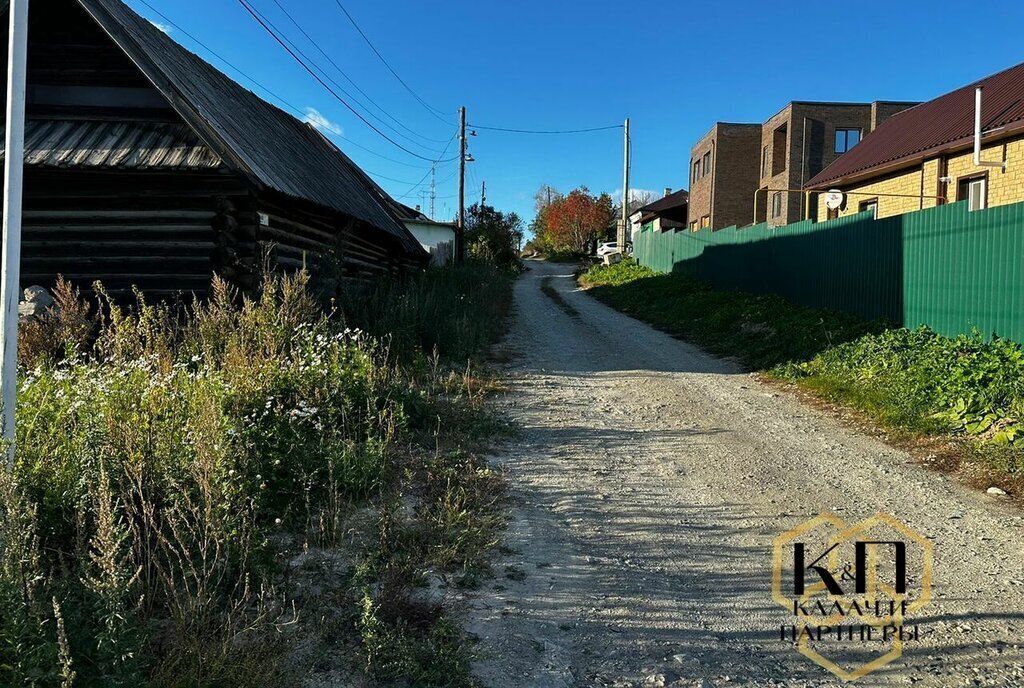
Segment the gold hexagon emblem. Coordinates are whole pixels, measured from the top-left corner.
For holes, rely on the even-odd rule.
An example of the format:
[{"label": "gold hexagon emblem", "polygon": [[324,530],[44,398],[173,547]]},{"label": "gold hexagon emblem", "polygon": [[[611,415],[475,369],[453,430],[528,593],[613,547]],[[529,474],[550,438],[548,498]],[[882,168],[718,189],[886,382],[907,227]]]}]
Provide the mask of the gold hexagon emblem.
[{"label": "gold hexagon emblem", "polygon": [[919,638],[917,625],[907,626],[907,618],[932,600],[933,546],[928,539],[890,515],[878,513],[851,526],[835,514],[825,512],[779,535],[773,543],[772,598],[792,616],[788,624],[781,624],[780,639],[794,643],[796,650],[844,681],[854,681],[901,658],[905,642]]}]

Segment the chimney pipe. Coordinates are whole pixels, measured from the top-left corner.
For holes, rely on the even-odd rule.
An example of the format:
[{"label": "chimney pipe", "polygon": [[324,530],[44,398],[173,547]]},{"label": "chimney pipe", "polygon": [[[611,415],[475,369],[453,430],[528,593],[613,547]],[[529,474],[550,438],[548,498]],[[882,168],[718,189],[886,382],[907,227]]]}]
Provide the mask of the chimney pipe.
[{"label": "chimney pipe", "polygon": [[672,194],[672,188],[668,187],[665,187],[664,192],[664,196],[666,197]]},{"label": "chimney pipe", "polygon": [[996,167],[1001,168],[1005,173],[1006,167],[1006,162],[984,162],[981,160],[982,146],[982,95],[983,87],[979,84],[976,88],[975,99],[975,115],[974,138],[973,163],[977,167]]}]

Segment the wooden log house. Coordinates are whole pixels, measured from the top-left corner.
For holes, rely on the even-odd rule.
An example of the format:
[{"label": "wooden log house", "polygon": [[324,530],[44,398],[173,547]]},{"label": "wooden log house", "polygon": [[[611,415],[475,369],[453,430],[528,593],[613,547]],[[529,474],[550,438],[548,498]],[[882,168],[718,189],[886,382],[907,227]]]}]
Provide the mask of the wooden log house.
[{"label": "wooden log house", "polygon": [[179,44],[119,0],[33,0],[30,14],[22,284],[51,286],[59,273],[86,289],[97,279],[115,293],[137,285],[148,294],[205,293],[214,272],[245,288],[254,287],[265,248],[279,267],[294,268],[339,245],[345,273],[353,277],[421,268],[430,258],[393,212],[390,198],[342,152],[314,128],[256,96]]}]

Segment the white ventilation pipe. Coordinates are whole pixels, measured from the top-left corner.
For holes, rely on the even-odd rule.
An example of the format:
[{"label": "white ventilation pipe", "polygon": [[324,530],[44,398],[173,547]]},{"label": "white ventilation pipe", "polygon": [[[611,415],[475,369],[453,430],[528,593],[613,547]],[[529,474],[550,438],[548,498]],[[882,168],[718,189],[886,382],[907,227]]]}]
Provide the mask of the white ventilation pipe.
[{"label": "white ventilation pipe", "polygon": [[976,87],[975,101],[974,151],[973,162],[975,167],[998,167],[1005,171],[1006,167],[1006,162],[984,162],[981,160],[982,144],[982,93],[983,87],[980,85]]}]

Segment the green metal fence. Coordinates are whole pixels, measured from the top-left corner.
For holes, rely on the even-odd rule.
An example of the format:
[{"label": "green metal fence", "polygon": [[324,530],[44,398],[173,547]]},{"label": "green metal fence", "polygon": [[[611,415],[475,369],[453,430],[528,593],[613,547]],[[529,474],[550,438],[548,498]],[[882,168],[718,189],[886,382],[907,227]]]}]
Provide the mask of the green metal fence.
[{"label": "green metal fence", "polygon": [[869,319],[882,318],[911,327],[926,324],[942,334],[955,335],[975,329],[1024,342],[1024,202],[968,213],[965,201],[875,221],[866,213],[820,223],[807,221],[776,228],[761,224],[743,228],[732,227],[717,231],[655,231],[646,226],[635,239],[635,255],[640,263],[660,272],[683,272],[708,281],[718,288],[777,294],[802,305],[840,309]]}]

